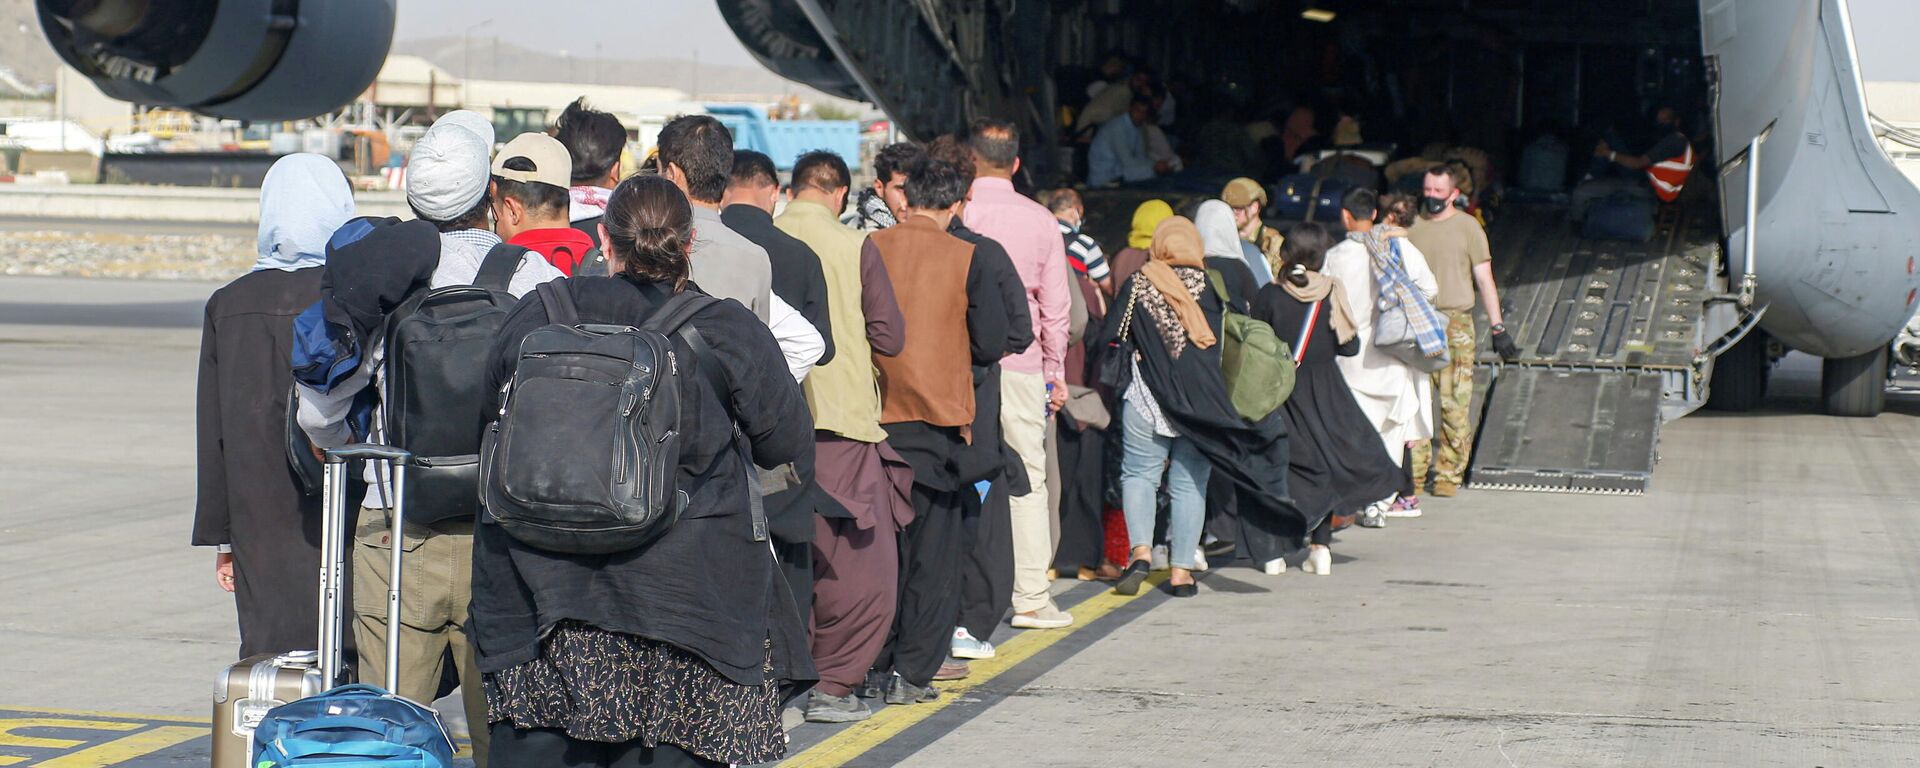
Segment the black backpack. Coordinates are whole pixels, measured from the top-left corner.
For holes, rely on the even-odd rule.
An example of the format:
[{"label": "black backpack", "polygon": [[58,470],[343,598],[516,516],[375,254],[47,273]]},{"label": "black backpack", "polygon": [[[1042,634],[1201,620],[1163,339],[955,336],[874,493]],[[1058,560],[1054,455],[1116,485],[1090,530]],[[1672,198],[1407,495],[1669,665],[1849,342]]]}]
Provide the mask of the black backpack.
[{"label": "black backpack", "polygon": [[506,289],[528,249],[501,243],[489,251],[472,285],[450,286],[418,292],[389,314],[386,337],[386,383],[383,399],[385,442],[413,453],[405,496],[409,521],[425,523],[462,517],[471,518],[477,513],[479,474],[480,426],[491,393],[487,388],[487,352],[516,300]]},{"label": "black backpack", "polygon": [[[505,393],[499,419],[487,429],[482,486],[487,516],[519,541],[544,550],[576,554],[604,554],[632,549],[656,539],[676,521],[689,500],[677,486],[681,446],[682,378],[697,367],[724,399],[728,389],[716,359],[688,318],[718,300],[689,290],[664,301],[642,326],[582,325],[565,280],[537,288],[551,322],[522,339],[518,362]],[[733,443],[746,464],[755,540],[766,540],[766,524],[750,456],[736,426]],[[671,341],[675,334],[688,343],[693,360],[680,360]]]}]

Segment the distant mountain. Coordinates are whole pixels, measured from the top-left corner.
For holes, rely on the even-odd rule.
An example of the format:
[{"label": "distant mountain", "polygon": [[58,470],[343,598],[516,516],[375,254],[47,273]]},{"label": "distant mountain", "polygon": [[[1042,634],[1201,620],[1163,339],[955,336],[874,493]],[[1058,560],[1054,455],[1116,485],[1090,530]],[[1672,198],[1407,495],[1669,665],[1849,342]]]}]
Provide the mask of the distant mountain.
[{"label": "distant mountain", "polygon": [[488,36],[467,39],[451,37],[396,41],[391,52],[419,56],[462,78],[470,63],[474,79],[668,87],[678,89],[700,98],[746,95],[772,97],[793,94],[808,102],[845,101],[785,79],[757,66],[699,64],[687,59],[625,59],[608,55],[594,56],[594,51],[569,51],[566,57],[555,51],[529,49]]}]

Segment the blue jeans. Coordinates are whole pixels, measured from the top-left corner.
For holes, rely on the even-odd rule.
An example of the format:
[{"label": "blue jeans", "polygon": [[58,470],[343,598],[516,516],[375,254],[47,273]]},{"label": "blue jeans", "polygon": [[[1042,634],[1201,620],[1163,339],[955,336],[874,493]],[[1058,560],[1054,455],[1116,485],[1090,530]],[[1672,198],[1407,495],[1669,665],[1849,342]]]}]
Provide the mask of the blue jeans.
[{"label": "blue jeans", "polygon": [[1151,423],[1129,404],[1123,404],[1124,447],[1121,468],[1122,503],[1131,547],[1149,547],[1153,542],[1158,491],[1163,474],[1167,479],[1171,501],[1170,518],[1170,563],[1173,567],[1191,570],[1197,565],[1195,560],[1205,516],[1205,491],[1212,468],[1192,440],[1182,437],[1169,438],[1155,434]]}]

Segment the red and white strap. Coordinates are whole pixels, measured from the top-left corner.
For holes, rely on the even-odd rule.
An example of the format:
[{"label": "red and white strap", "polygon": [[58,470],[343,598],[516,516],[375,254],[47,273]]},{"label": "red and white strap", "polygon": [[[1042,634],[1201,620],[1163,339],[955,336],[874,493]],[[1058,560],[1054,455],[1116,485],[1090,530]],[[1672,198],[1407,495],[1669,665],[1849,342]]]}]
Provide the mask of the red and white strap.
[{"label": "red and white strap", "polygon": [[1297,367],[1302,362],[1314,328],[1321,311],[1324,300],[1313,304],[1299,334],[1294,350],[1294,361]]}]

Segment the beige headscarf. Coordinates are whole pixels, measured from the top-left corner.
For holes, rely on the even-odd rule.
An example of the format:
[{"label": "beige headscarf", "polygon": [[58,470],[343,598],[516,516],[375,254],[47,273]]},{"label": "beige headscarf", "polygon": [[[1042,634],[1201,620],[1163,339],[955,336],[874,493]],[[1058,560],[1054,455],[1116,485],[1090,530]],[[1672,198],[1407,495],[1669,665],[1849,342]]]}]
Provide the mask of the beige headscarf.
[{"label": "beige headscarf", "polygon": [[1201,236],[1193,222],[1185,217],[1174,216],[1161,221],[1154,229],[1151,252],[1152,260],[1141,268],[1140,272],[1163,297],[1182,325],[1192,343],[1202,349],[1211,347],[1217,340],[1203,312],[1173,268],[1178,267],[1205,268]]},{"label": "beige headscarf", "polygon": [[[1322,301],[1331,297],[1333,309],[1330,321],[1339,343],[1343,344],[1355,337],[1356,331],[1351,311],[1337,278],[1318,272],[1306,270],[1304,266],[1295,264],[1279,282],[1287,293],[1299,301],[1310,303]],[[1303,276],[1306,281],[1305,287],[1294,284],[1294,277]]]}]

